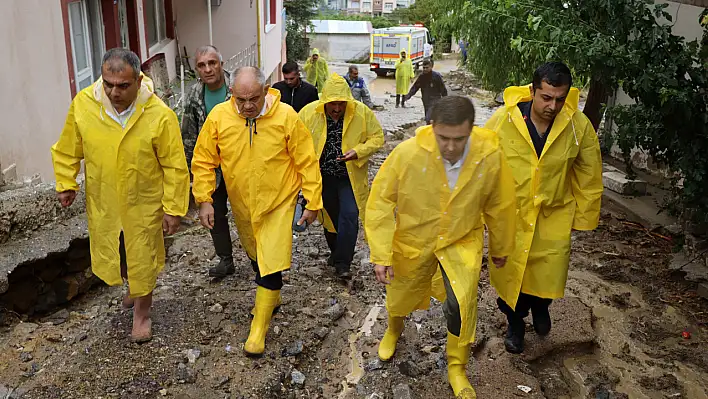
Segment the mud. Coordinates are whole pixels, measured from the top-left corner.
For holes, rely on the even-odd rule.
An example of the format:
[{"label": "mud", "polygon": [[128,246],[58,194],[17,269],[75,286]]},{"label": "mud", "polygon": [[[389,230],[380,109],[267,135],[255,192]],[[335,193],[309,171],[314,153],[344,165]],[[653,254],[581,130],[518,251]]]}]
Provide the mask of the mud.
[{"label": "mud", "polygon": [[[131,312],[120,308],[122,288],[99,286],[71,301],[60,314],[31,316],[12,313],[0,328],[0,393],[12,390],[22,398],[377,398],[394,398],[394,392],[410,392],[415,399],[452,398],[446,379],[445,324],[440,303],[432,300],[429,310],[415,312],[407,319],[395,358],[387,364],[377,360],[377,346],[387,319],[383,287],[376,283],[368,261],[368,249],[360,236],[351,282],[341,283],[325,263],[329,253],[320,227],[312,226],[307,232],[294,237],[293,267],[284,277],[283,302],[269,329],[264,357],[248,358],[241,351],[249,330],[255,287],[250,265],[234,234],[237,273],[220,282],[210,281],[206,270],[217,262],[208,232],[194,224],[194,213],[179,233],[169,241],[168,263],[156,289],[153,315],[154,340],[142,346],[130,343]],[[694,286],[674,277],[668,266],[674,244],[624,220],[626,216],[606,202],[600,226],[595,232],[575,232],[566,297],[550,305],[554,327],[549,336],[541,340],[528,325],[525,354],[509,355],[502,344],[507,322],[496,308],[494,292],[484,268],[480,282],[478,332],[467,372],[480,398],[708,398],[708,353],[707,336],[708,304],[696,295]],[[372,162],[376,169],[397,142],[391,140]],[[331,317],[335,305],[344,310],[342,318]]]}]

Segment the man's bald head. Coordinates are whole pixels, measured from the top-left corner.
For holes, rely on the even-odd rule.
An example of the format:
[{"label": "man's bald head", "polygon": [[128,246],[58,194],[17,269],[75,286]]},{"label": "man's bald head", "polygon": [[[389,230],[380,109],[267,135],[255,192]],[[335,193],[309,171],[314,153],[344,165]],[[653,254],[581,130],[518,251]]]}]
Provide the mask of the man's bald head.
[{"label": "man's bald head", "polygon": [[262,71],[257,68],[248,66],[246,67],[240,67],[235,70],[233,74],[233,82],[232,93],[239,112],[243,117],[250,118],[254,118],[258,117],[265,103],[266,96],[270,87],[266,83],[266,79]]}]

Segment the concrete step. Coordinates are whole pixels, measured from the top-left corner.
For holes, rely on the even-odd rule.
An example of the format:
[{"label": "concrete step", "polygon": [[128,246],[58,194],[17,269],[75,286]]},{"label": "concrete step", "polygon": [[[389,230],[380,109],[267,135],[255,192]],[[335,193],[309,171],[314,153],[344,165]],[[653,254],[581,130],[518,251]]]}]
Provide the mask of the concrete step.
[{"label": "concrete step", "polygon": [[608,189],[622,195],[647,195],[647,182],[639,179],[629,179],[625,173],[612,166],[607,164],[603,164],[603,186]]}]

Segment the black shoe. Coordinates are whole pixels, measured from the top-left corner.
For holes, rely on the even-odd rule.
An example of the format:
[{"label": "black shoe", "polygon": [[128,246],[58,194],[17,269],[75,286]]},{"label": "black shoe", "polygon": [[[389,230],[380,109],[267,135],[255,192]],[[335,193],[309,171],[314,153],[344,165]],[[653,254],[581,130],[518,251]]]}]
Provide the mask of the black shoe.
[{"label": "black shoe", "polygon": [[504,342],[506,351],[513,354],[521,354],[524,350],[524,344],[525,326],[522,318],[520,327],[517,322],[509,324],[506,336]]},{"label": "black shoe", "polygon": [[334,258],[334,252],[333,254],[332,252],[327,261],[328,266],[333,267],[334,267],[335,263]]},{"label": "black shoe", "polygon": [[552,324],[549,312],[548,307],[544,305],[532,308],[532,313],[533,323],[534,329],[539,336],[544,336],[548,335],[551,329]]},{"label": "black shoe", "polygon": [[350,265],[346,264],[348,265],[335,265],[335,273],[338,278],[343,279],[347,279],[351,278],[351,276]]},{"label": "black shoe", "polygon": [[213,278],[224,278],[229,275],[235,274],[235,267],[232,258],[221,258],[221,259],[217,266],[209,269],[209,276]]}]

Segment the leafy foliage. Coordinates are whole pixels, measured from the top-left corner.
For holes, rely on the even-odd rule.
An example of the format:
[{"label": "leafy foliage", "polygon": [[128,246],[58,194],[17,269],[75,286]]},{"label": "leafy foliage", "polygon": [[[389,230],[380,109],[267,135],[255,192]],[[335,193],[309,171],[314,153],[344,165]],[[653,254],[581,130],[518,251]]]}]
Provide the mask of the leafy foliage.
[{"label": "leafy foliage", "polygon": [[309,46],[305,33],[307,27],[311,24],[311,20],[316,14],[316,7],[320,4],[320,0],[284,0],[284,6],[286,13],[286,27],[287,35],[286,39],[287,55],[287,60],[292,61],[303,60],[307,57]]},{"label": "leafy foliage", "polygon": [[671,27],[672,16],[666,12],[667,4],[655,4],[653,0],[567,0],[560,2],[553,0],[438,0],[438,6],[444,10],[456,10],[451,13],[441,13],[442,17],[435,21],[436,29],[454,32],[469,42],[468,67],[487,87],[498,90],[510,84],[529,83],[535,68],[543,62],[557,59],[566,62],[580,81],[590,83],[592,97],[593,87],[607,88],[611,93],[621,88],[636,104],[609,107],[608,112],[617,128],[611,135],[624,153],[628,168],[631,173],[630,150],[638,147],[675,174],[675,199],[668,209],[700,221],[708,221],[708,81],[705,65],[708,58],[708,49],[697,42],[686,43],[683,38],[672,34]]},{"label": "leafy foliage", "polygon": [[349,15],[331,11],[322,11],[314,19],[328,20],[349,21],[371,21],[373,29],[386,28],[396,25],[395,21],[385,16],[359,15],[355,14]]}]

